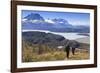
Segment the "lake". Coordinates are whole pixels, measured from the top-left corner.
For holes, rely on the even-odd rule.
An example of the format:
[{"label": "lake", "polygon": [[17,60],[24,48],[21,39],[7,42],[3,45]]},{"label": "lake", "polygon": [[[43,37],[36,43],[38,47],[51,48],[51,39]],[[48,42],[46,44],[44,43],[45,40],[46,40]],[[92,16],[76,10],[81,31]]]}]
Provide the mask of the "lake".
[{"label": "lake", "polygon": [[77,35],[80,33],[57,33],[53,32],[51,33],[61,35],[67,39],[71,40],[75,40],[76,39],[88,37],[89,36],[81,35]]}]

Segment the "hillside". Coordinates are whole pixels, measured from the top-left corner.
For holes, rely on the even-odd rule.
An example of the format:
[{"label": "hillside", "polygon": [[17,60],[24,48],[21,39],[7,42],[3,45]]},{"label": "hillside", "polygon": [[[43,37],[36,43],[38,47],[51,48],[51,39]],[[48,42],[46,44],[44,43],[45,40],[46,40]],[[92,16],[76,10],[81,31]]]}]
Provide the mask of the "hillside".
[{"label": "hillside", "polygon": [[89,57],[89,50],[85,48],[89,47],[89,45],[77,42],[78,41],[73,40],[69,40],[64,38],[63,36],[50,33],[41,32],[37,31],[30,31],[26,32],[22,32],[22,38],[23,36],[22,43],[23,44],[22,47],[23,52],[22,50],[22,57],[23,55],[22,60],[24,62],[30,62],[43,61],[47,61],[62,60],[66,60],[66,56],[65,47],[68,43],[70,46],[71,47],[77,47],[77,48],[79,47],[80,49],[76,49],[76,54],[74,55],[73,56],[70,52],[70,56],[69,60],[75,60],[88,59]]}]

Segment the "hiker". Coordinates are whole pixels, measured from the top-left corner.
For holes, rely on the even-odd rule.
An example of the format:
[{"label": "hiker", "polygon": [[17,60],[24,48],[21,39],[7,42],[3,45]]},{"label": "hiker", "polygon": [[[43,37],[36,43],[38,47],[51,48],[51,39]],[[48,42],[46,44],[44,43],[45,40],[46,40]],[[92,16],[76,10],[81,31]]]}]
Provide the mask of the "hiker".
[{"label": "hiker", "polygon": [[75,49],[77,48],[73,47],[72,48],[72,53],[74,56],[75,53]]},{"label": "hiker", "polygon": [[68,44],[65,48],[65,50],[67,58],[69,58],[70,48],[70,46]]},{"label": "hiker", "polygon": [[79,46],[79,44],[77,43],[73,43],[71,47],[72,47],[72,54],[75,55],[75,52],[76,48],[80,47]]}]

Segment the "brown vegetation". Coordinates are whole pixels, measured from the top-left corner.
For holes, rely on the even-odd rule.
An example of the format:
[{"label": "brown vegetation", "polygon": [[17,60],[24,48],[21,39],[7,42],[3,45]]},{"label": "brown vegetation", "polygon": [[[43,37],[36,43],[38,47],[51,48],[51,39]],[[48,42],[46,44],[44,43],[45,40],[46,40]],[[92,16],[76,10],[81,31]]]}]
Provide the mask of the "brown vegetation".
[{"label": "brown vegetation", "polygon": [[58,50],[60,49],[50,47],[46,45],[39,45],[37,44],[31,45],[24,43],[23,42],[22,56],[22,61],[25,62],[31,62],[46,61],[50,61],[63,60],[80,60],[89,59],[89,50],[87,49],[76,49],[75,54],[76,55],[72,55],[71,51],[70,54],[70,55],[68,59],[67,59],[66,54],[67,53],[63,50]]}]

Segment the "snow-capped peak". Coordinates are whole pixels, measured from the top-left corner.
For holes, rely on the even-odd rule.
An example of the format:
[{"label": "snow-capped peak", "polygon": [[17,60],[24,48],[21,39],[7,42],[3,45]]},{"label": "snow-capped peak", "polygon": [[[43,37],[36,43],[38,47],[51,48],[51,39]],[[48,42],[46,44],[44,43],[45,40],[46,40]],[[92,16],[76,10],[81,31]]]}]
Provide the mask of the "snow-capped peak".
[{"label": "snow-capped peak", "polygon": [[24,19],[31,20],[39,20],[44,21],[44,19],[41,15],[40,17],[40,14],[34,13],[32,13],[30,14],[25,17],[24,18]]}]

